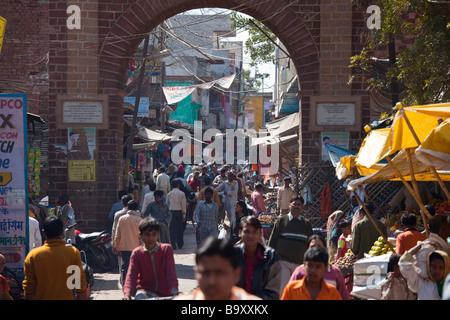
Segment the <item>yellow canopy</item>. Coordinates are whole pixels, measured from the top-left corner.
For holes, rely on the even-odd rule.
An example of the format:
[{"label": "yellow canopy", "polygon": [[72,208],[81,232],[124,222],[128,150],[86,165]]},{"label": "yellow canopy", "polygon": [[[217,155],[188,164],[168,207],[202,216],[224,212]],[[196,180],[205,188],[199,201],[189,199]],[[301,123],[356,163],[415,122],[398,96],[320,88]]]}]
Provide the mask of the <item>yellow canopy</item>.
[{"label": "yellow canopy", "polygon": [[[355,160],[355,164],[362,167],[369,168],[385,157],[384,155],[389,151],[388,142],[388,137],[390,132],[390,128],[384,128],[370,131],[367,135],[363,141],[357,156]],[[375,162],[374,159],[379,159]]]},{"label": "yellow canopy", "polygon": [[420,161],[427,165],[432,166],[446,170],[450,170],[450,119],[447,119],[434,129],[430,133],[416,150],[415,155]]},{"label": "yellow canopy", "polygon": [[355,155],[349,155],[341,158],[339,162],[336,167],[336,174],[337,178],[341,180],[347,177],[352,175],[355,167],[360,176],[367,176],[374,173],[383,168],[385,164],[376,164],[369,168],[360,165],[355,163],[357,156]]},{"label": "yellow canopy", "polygon": [[[421,144],[416,142],[416,136],[420,142],[423,142],[433,129],[439,125],[439,121],[450,118],[450,103],[428,105],[407,107],[403,108],[399,103],[399,109],[395,116],[392,124],[390,128],[371,131],[366,138],[368,139],[367,143],[362,145],[356,161],[356,163],[369,168],[386,157],[406,148],[416,148]],[[372,132],[376,132],[372,137]],[[408,121],[411,126],[408,125]]]},{"label": "yellow canopy", "polygon": [[[355,191],[359,185],[389,180],[394,181],[401,181],[400,176],[391,164],[386,164],[383,168],[370,175],[350,181],[347,187],[347,191]],[[414,173],[414,177],[416,181],[436,181],[436,178],[430,167],[417,159],[414,152],[411,157]],[[407,181],[411,181],[411,173],[408,160],[407,158],[406,149],[402,149],[392,160],[392,162],[403,178]],[[442,170],[436,170],[443,181],[450,181],[450,171]]]}]

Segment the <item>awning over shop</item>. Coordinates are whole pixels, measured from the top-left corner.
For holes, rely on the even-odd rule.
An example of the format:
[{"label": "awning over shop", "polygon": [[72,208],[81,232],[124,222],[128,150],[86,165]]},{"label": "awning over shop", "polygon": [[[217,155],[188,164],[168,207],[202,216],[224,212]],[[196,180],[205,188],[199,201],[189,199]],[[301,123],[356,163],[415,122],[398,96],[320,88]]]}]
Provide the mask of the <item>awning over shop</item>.
[{"label": "awning over shop", "polygon": [[137,132],[138,137],[147,142],[158,143],[165,141],[170,141],[172,137],[172,135],[170,134],[162,133],[152,130],[146,128],[142,128]]},{"label": "awning over shop", "polygon": [[383,155],[387,153],[388,150],[387,141],[390,130],[390,128],[384,128],[370,131],[367,135],[363,141],[355,161],[356,164],[363,167],[370,168],[379,161],[372,162],[376,159],[384,159]]},{"label": "awning over shop", "polygon": [[132,149],[135,152],[152,150],[156,150],[158,146],[158,143],[154,142],[146,142],[148,143],[137,144],[133,144]]},{"label": "awning over shop", "polygon": [[255,137],[251,138],[250,145],[254,146],[262,144],[272,145],[278,143],[289,144],[295,142],[295,144],[298,140],[298,136],[297,134],[293,134],[293,135],[284,136],[280,137],[269,136],[265,137]]},{"label": "awning over shop", "polygon": [[[404,108],[400,105],[390,128],[381,130],[388,130],[381,135],[377,141],[368,145],[363,145],[360,151],[365,151],[365,157],[358,157],[356,162],[366,167],[370,167],[387,156],[392,155],[401,150],[407,148],[416,148],[421,144],[416,141],[423,142],[430,132],[439,125],[440,121],[450,118],[450,103],[444,103],[440,104],[436,104],[408,107]],[[371,131],[380,133],[382,131],[376,130]]]},{"label": "awning over shop", "polygon": [[435,166],[441,168],[445,170],[450,170],[450,119],[443,122],[431,132],[418,148],[416,149],[415,154],[418,160],[430,166]]},{"label": "awning over shop", "polygon": [[30,121],[34,121],[39,122],[43,124],[47,123],[39,116],[39,115],[28,112],[27,113],[27,120]]},{"label": "awning over shop", "polygon": [[300,118],[299,113],[297,112],[271,122],[266,124],[266,127],[269,132],[271,136],[280,136],[278,137],[290,135],[299,130]]},{"label": "awning over shop", "polygon": [[[400,175],[407,181],[411,181],[411,176],[410,165],[407,156],[407,150],[403,148],[392,160],[393,166],[389,164],[384,165],[384,167],[372,174],[349,182],[347,189],[349,191],[355,191],[359,185],[362,185],[368,183],[372,183],[389,180],[394,181],[401,181]],[[436,178],[430,167],[417,159],[414,153],[411,154],[411,160],[415,181],[436,181]],[[450,171],[444,170],[437,170],[438,173],[442,181],[450,181]],[[396,171],[394,165],[397,169]]]},{"label": "awning over shop", "polygon": [[282,93],[281,100],[281,104],[279,112],[281,114],[289,114],[295,112],[299,113],[299,99],[297,98],[297,94],[299,90],[298,87],[298,80],[296,75],[291,81],[288,86],[287,91]]}]

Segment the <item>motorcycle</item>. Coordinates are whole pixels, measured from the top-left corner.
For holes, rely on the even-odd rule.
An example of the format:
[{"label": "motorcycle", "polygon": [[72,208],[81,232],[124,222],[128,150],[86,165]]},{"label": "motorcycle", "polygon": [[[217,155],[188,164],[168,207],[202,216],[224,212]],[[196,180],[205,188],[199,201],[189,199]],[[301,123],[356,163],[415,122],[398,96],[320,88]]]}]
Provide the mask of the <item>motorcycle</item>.
[{"label": "motorcycle", "polygon": [[[86,300],[89,300],[91,295],[91,289],[94,284],[94,279],[93,268],[88,265],[87,260],[86,254],[84,251],[80,251],[82,263],[83,272],[85,273],[86,279],[86,290],[85,294]],[[74,291],[74,297],[76,297],[76,293]]]},{"label": "motorcycle", "polygon": [[96,272],[109,272],[117,267],[117,259],[112,250],[111,238],[110,234],[106,231],[96,232],[84,234],[79,231],[75,229],[76,235],[75,247],[80,251],[84,251],[86,255],[88,265]]}]

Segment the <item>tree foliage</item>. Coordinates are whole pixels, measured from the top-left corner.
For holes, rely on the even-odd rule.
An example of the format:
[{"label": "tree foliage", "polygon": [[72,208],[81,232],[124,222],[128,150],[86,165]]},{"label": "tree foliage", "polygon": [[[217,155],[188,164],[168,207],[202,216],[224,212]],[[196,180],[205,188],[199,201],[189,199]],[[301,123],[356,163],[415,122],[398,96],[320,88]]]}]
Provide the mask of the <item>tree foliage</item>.
[{"label": "tree foliage", "polygon": [[376,4],[381,8],[381,28],[373,31],[361,52],[351,58],[350,66],[361,70],[367,73],[371,71],[371,60],[376,49],[396,39],[412,40],[412,43],[400,52],[397,52],[395,64],[389,67],[384,77],[371,76],[368,82],[370,91],[388,87],[393,79],[406,88],[407,96],[402,103],[406,105],[446,102],[450,100],[450,3],[445,1],[423,0],[379,0]]},{"label": "tree foliage", "polygon": [[268,39],[268,36],[275,41],[276,37],[265,25],[260,22],[245,16],[237,12],[232,12],[230,16],[233,28],[237,30],[242,29],[246,30],[249,34],[248,38],[245,42],[245,53],[249,55],[251,59],[250,66],[254,66],[259,63],[273,62],[275,58],[275,46],[273,42]]}]

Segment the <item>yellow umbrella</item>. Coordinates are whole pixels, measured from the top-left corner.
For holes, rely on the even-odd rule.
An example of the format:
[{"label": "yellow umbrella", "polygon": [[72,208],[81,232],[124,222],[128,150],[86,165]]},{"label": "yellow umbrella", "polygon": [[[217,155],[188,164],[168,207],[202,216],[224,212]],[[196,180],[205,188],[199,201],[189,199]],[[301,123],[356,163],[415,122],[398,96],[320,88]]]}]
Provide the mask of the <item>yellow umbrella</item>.
[{"label": "yellow umbrella", "polygon": [[366,167],[370,167],[386,157],[395,153],[402,149],[419,147],[422,141],[429,135],[432,130],[438,126],[440,121],[450,118],[450,103],[435,104],[419,106],[415,106],[403,108],[399,102],[397,105],[398,111],[395,116],[391,127],[387,129],[387,136],[385,137],[386,132],[382,132],[383,136],[378,130],[372,130],[378,132],[379,139],[369,145],[371,146],[365,151],[365,156],[357,159],[356,162]]},{"label": "yellow umbrella", "polygon": [[[421,213],[426,229],[427,235],[429,232],[426,223],[426,219],[430,217],[430,214],[421,201],[416,181],[438,181],[442,184],[442,181],[450,181],[450,171],[437,171],[417,159],[410,149],[403,149],[391,160],[389,155],[387,158],[389,162],[388,164],[378,171],[368,176],[353,180],[348,183],[347,190],[349,192],[354,192],[363,184],[389,180],[394,181],[401,180],[418,203],[421,209]],[[415,190],[409,185],[406,181],[411,181]]]},{"label": "yellow umbrella", "polygon": [[[410,168],[408,160],[407,149],[403,149],[391,160],[393,164],[388,164],[379,170],[369,175],[350,181],[347,188],[348,191],[355,191],[357,187],[364,184],[390,180],[393,181],[400,181],[402,176],[405,181],[411,181],[412,179]],[[411,154],[411,161],[414,173],[415,181],[437,181],[431,169],[430,166],[418,160],[416,156],[417,152]],[[437,170],[443,181],[450,181],[450,171],[446,170]]]},{"label": "yellow umbrella", "polygon": [[[365,176],[369,175],[379,170],[386,164],[382,163],[370,164],[375,154],[379,156],[387,151],[387,139],[390,128],[385,129],[380,129],[369,131],[362,143],[362,145],[357,155],[350,155],[342,157],[336,167],[336,174],[339,179],[343,179],[353,174],[355,168],[360,175]],[[366,126],[366,131],[370,130],[370,126]]]},{"label": "yellow umbrella", "polygon": [[[355,164],[367,168],[371,167],[385,157],[384,155],[389,152],[388,137],[390,132],[390,128],[386,128],[382,129],[373,130],[369,131],[367,135],[363,141],[359,151],[355,160]],[[366,131],[370,130],[370,126],[366,126],[365,129]]]},{"label": "yellow umbrella", "polygon": [[446,170],[450,170],[450,119],[447,119],[434,129],[431,132],[425,139],[420,146],[416,149],[415,154],[418,160],[430,166],[434,166]]}]

